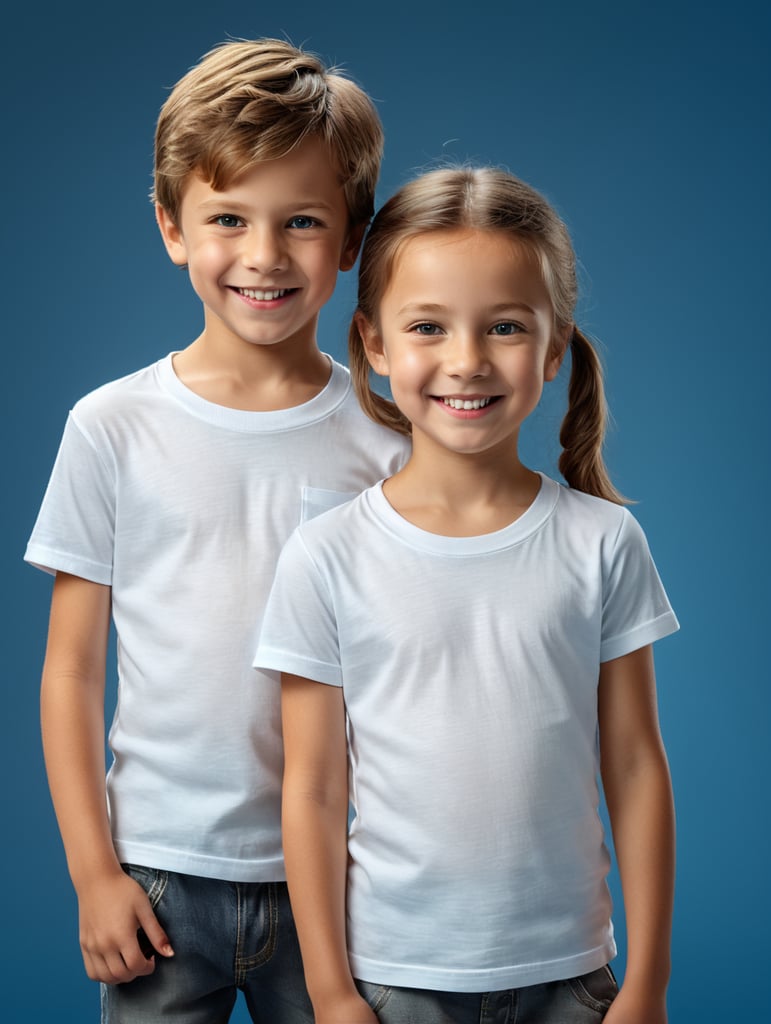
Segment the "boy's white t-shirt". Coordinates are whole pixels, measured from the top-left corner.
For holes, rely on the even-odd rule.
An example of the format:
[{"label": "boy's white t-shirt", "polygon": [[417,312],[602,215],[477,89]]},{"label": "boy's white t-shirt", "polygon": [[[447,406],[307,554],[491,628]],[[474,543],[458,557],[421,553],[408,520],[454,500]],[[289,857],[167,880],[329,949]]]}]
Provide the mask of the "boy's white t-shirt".
[{"label": "boy's white t-shirt", "polygon": [[427,533],[397,515],[378,484],[351,502],[299,528],[282,551],[254,664],[342,687],[348,717],[351,794],[356,813],[349,834],[348,935],[350,961],[355,978],[381,984],[466,992],[506,989],[576,976],[606,964],[615,954],[607,876],[609,861],[598,806],[597,688],[599,665],[655,641],[679,628],[639,525],[626,509],[543,479],[539,494],[525,514],[504,530],[483,536],[456,538]]},{"label": "boy's white t-shirt", "polygon": [[367,420],[357,404],[347,369],[331,360],[331,380],[318,396],[297,408],[253,413],[214,405],[191,392],[176,377],[170,355],[151,366],[99,388],[79,401],[71,411],[45,496],[24,559],[51,572],[61,571],[110,586],[118,641],[119,692],[109,740],[114,757],[107,779],[110,820],[119,859],[157,868],[237,881],[271,881],[284,879],[280,831],[280,791],[283,762],[280,726],[280,689],[277,673],[256,671],[251,667],[263,610],[280,549],[294,527],[304,519],[348,499],[404,463],[406,439]]}]

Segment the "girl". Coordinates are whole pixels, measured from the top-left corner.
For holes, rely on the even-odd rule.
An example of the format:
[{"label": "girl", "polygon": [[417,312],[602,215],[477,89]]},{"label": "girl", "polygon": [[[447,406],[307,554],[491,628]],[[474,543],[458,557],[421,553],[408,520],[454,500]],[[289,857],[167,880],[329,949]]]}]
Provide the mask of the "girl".
[{"label": "girl", "polygon": [[[281,671],[286,760],[283,817],[286,870],[317,1024],[478,1022],[664,1024],[673,882],[673,811],[668,768],[658,727],[651,643],[679,628],[639,528],[610,482],[601,457],[605,411],[599,361],[573,320],[576,297],[575,259],[565,226],[540,194],[499,169],[459,169],[432,172],[401,189],[373,221],[361,258],[359,301],[350,335],[351,364],[361,404],[373,419],[412,436],[413,452],[404,469],[353,501],[299,528],[283,551],[263,627],[256,665]],[[559,465],[568,488],[521,464],[517,435],[570,349],[572,369]],[[606,877],[610,862],[598,810],[600,768],[625,897],[629,963],[620,993],[607,964],[616,953]],[[389,378],[393,404],[369,390],[368,367]],[[349,797],[356,815],[347,830]]]}]

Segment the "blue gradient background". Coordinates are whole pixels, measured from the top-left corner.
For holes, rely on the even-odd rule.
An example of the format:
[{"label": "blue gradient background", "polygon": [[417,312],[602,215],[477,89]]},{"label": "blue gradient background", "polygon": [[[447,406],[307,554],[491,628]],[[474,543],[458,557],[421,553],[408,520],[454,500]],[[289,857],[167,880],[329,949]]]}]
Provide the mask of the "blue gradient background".
[{"label": "blue gradient background", "polygon": [[[769,712],[767,655],[769,552],[766,532],[769,452],[767,321],[769,267],[769,14],[762,3],[507,3],[487,0],[450,10],[446,3],[281,3],[282,14],[252,2],[135,2],[129,5],[77,2],[48,11],[22,4],[4,16],[3,104],[4,310],[2,566],[5,682],[2,691],[2,1017],[9,1022],[86,1022],[98,1019],[98,989],[84,977],[77,941],[76,907],[46,788],[39,741],[37,695],[51,581],[22,564],[22,553],[49,473],[68,408],[84,392],[188,343],[201,329],[201,313],[185,276],[167,262],[148,201],[154,121],[169,88],[209,47],[226,38],[278,34],[341,64],[375,97],[388,135],[379,200],[418,171],[446,158],[502,163],[546,193],[568,220],[580,259],[583,292],[578,321],[602,341],[614,421],[607,456],[618,487],[640,501],[635,508],[684,628],[657,648],[661,717],[678,799],[679,858],[671,1022],[759,1021],[767,1013]],[[528,429],[525,451],[533,464],[553,473],[563,392],[555,385]],[[345,330],[354,295],[349,274],[322,319],[322,346],[343,359]],[[620,964],[624,961],[624,920],[619,912]]]}]

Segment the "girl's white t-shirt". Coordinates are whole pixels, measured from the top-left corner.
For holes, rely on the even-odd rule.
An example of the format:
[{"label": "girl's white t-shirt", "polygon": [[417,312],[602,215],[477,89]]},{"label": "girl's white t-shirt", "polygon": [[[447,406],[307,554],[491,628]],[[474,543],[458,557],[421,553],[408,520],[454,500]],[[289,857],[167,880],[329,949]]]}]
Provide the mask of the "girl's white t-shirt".
[{"label": "girl's white t-shirt", "polygon": [[598,808],[597,682],[600,662],[620,657],[679,628],[638,523],[625,508],[566,488],[543,476],[540,491],[528,511],[504,530],[483,536],[456,538],[427,533],[397,515],[378,484],[349,503],[300,527],[284,547],[265,614],[255,664],[343,688],[348,719],[351,793],[355,814],[349,834],[348,934],[350,960],[355,978],[381,984],[466,992],[505,989],[576,976],[604,965],[615,955],[607,876],[610,861]]},{"label": "girl's white t-shirt", "polygon": [[297,407],[265,412],[237,410],[210,403],[191,391],[176,377],[170,355],[151,366],[99,388],[79,401],[71,411],[42,506],[25,554],[26,560],[49,571],[64,571],[110,587],[117,634],[118,698],[109,738],[113,759],[106,782],[113,841],[120,859],[155,868],[235,881],[277,881],[284,878],[280,825],[282,751],[279,683],[276,674],[251,667],[261,619],[281,546],[300,521],[348,499],[404,463],[408,446],[404,438],[367,420],[356,401],[347,369],[331,360],[330,382],[315,398]]}]

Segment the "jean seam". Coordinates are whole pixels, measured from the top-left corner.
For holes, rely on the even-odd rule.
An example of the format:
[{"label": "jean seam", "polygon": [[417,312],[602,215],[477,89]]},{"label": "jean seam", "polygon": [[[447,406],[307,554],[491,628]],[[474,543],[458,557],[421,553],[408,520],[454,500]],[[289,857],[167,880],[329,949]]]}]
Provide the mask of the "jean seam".
[{"label": "jean seam", "polygon": [[159,870],[155,873],[150,887],[147,893],[151,906],[155,911],[164,894],[168,884],[168,872]]},{"label": "jean seam", "polygon": [[590,1009],[600,1012],[605,1012],[609,1009],[610,1001],[596,999],[585,987],[581,981],[580,977],[568,979],[567,983],[570,990],[576,1001]]},{"label": "jean seam", "polygon": [[275,883],[262,883],[260,887],[262,891],[261,898],[266,901],[267,934],[261,948],[249,957],[243,955],[245,911],[243,896],[245,887],[236,882],[237,900],[237,942],[235,964],[235,979],[237,987],[244,985],[248,971],[266,964],[275,953],[277,941],[278,917],[278,903]]}]

